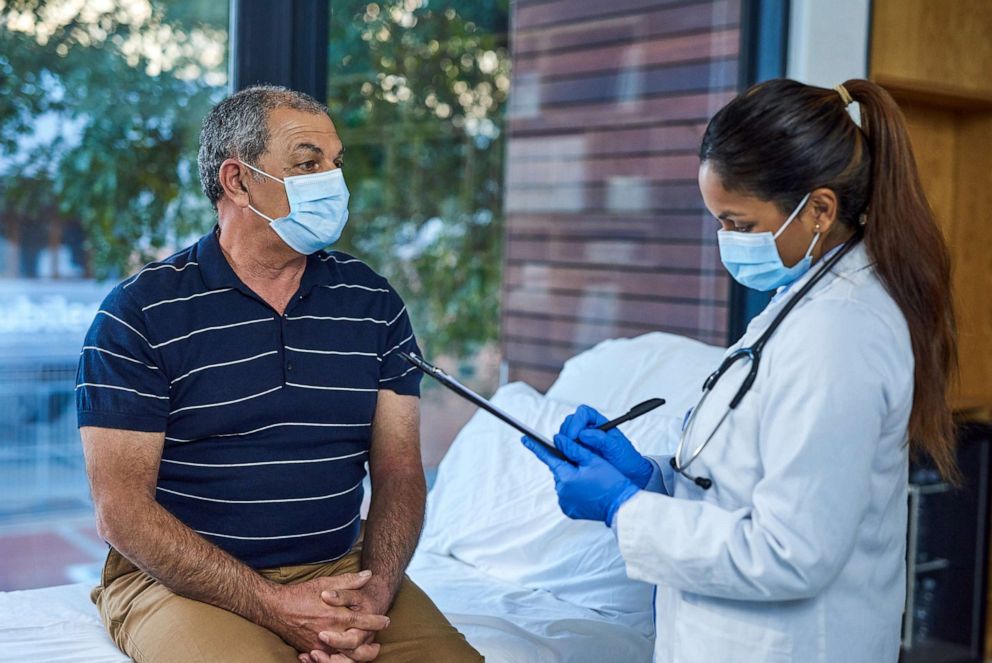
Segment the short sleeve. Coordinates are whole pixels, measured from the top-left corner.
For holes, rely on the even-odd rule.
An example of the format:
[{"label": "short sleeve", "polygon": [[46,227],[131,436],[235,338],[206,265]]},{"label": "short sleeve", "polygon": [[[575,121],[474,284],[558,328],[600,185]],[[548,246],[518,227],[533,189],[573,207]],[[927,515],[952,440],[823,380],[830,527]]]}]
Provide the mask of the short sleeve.
[{"label": "short sleeve", "polygon": [[389,286],[389,303],[387,307],[389,311],[389,319],[384,343],[380,353],[381,358],[379,388],[389,390],[401,395],[419,396],[422,373],[402,358],[400,351],[410,354],[421,355],[406,307],[399,295]]},{"label": "short sleeve", "polygon": [[143,312],[119,285],[104,300],[87,333],[81,353],[77,374],[76,395],[78,425],[150,432],[165,432],[169,413],[170,387],[157,353],[150,343]]}]

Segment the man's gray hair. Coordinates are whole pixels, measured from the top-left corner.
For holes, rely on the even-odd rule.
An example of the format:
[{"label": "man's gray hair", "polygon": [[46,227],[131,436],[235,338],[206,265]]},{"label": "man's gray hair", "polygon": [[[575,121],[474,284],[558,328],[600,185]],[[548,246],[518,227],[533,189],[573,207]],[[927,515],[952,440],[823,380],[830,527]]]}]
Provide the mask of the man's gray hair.
[{"label": "man's gray hair", "polygon": [[215,209],[223,194],[219,176],[220,165],[228,158],[237,158],[253,165],[267,151],[269,135],[267,121],[270,111],[279,108],[287,108],[314,114],[328,114],[327,107],[307,94],[276,86],[253,86],[240,91],[217,104],[206,117],[201,128],[198,161],[201,188]]}]

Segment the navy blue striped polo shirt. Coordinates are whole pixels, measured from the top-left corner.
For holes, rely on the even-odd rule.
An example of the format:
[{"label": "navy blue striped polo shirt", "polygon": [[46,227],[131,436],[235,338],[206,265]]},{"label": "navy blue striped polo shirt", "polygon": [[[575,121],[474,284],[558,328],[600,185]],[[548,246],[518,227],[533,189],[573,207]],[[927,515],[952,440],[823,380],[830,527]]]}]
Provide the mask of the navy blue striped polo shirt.
[{"label": "navy blue striped polo shirt", "polygon": [[253,568],[316,563],[342,557],[356,542],[373,418],[379,389],[419,396],[420,374],[400,358],[397,351],[419,352],[404,303],[385,279],[359,260],[339,252],[320,252],[309,256],[300,287],[281,316],[240,281],[222,253],[215,230],[169,259],[149,265],[114,288],[104,301],[86,337],[79,365],[76,388],[78,425],[166,433],[157,486],[157,501],[185,524]]}]

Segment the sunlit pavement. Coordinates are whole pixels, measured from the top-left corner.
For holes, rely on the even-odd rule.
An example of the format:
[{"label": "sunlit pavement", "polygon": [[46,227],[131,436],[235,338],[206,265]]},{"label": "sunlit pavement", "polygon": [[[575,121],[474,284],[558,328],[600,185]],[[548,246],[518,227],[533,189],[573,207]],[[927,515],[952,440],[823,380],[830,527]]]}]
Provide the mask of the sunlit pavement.
[{"label": "sunlit pavement", "polygon": [[92,514],[78,514],[70,516],[51,516],[0,525],[0,591],[24,589],[79,582],[97,584],[107,547],[97,534]]}]

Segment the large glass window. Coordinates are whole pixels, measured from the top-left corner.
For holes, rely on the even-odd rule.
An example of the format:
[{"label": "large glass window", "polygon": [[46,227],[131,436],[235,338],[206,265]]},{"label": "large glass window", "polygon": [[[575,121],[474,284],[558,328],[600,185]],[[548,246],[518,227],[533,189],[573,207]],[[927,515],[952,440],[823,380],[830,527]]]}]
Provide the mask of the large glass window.
[{"label": "large glass window", "polygon": [[[510,73],[507,43],[508,3],[504,0],[334,0],[330,28],[328,106],[346,147],[344,172],[351,191],[351,220],[339,248],[360,256],[391,280],[408,304],[424,353],[483,392],[492,392],[497,384],[499,299],[502,256],[504,120]],[[430,384],[425,384],[423,406],[425,464],[435,465],[457,429],[474,410]]]},{"label": "large glass window", "polygon": [[106,548],[93,529],[92,512],[75,418],[74,395],[75,371],[83,336],[112,281],[150,259],[159,258],[188,243],[212,224],[213,212],[199,190],[196,157],[199,126],[206,111],[227,92],[227,3],[208,0],[161,1],[137,0],[0,0],[0,560],[0,591],[96,579]]}]

